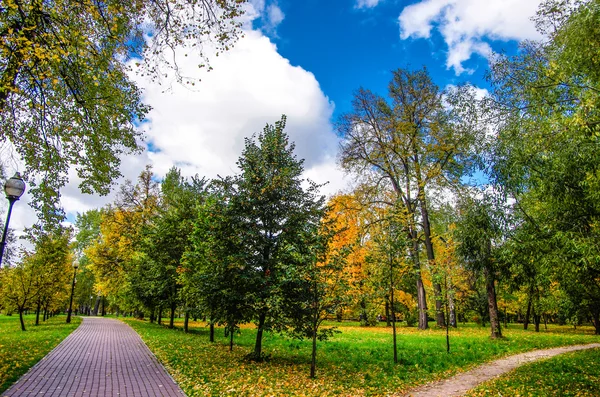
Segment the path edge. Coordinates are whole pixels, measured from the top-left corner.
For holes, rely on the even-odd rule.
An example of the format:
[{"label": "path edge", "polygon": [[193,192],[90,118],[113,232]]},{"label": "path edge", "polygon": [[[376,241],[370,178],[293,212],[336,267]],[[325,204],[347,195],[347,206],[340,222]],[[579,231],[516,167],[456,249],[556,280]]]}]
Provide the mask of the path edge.
[{"label": "path edge", "polygon": [[452,394],[448,396],[461,396],[468,391],[485,383],[496,379],[502,376],[510,373],[523,366],[537,362],[550,359],[563,354],[598,348],[600,349],[600,342],[592,342],[583,344],[556,346],[543,349],[536,349],[498,358],[494,360],[483,363],[467,370],[456,374],[451,377],[427,383],[410,389],[405,391],[388,394],[387,397],[409,397],[426,396],[425,392],[431,390],[433,394],[435,388],[462,376],[470,376],[472,372],[478,371],[487,366],[493,365],[501,361],[533,353],[539,353],[559,349],[570,349],[565,351],[559,352],[545,356],[541,356],[531,360],[525,361],[514,367],[506,371],[499,374],[493,375],[469,388],[460,394]]}]

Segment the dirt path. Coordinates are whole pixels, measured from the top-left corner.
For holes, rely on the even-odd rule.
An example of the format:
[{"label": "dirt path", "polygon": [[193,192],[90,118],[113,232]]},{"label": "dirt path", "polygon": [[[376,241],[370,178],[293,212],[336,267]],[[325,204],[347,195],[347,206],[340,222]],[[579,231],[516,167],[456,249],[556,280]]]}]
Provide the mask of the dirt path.
[{"label": "dirt path", "polygon": [[445,380],[430,383],[412,390],[405,394],[396,394],[393,396],[416,397],[444,397],[461,396],[466,392],[484,382],[494,378],[512,370],[524,364],[568,352],[594,348],[600,348],[600,343],[593,343],[591,344],[568,346],[528,352],[511,356],[482,365],[474,369]]}]

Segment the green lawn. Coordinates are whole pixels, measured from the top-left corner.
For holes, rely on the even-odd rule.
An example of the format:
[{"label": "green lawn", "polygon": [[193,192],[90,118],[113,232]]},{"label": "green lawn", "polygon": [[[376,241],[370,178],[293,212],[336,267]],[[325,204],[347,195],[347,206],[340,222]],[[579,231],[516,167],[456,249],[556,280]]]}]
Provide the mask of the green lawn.
[{"label": "green lawn", "polygon": [[553,396],[560,397],[595,397],[600,396],[600,348],[563,354],[546,360],[525,365],[495,380],[484,384],[467,394],[470,397],[525,396],[536,397],[549,397]]},{"label": "green lawn", "polygon": [[267,334],[263,344],[264,352],[271,355],[270,361],[263,363],[248,363],[242,357],[252,349],[255,335],[254,326],[244,327],[237,338],[234,352],[230,353],[222,330],[217,331],[217,343],[208,343],[208,328],[202,323],[192,323],[193,334],[189,334],[141,321],[125,319],[135,329],[164,364],[189,396],[384,396],[390,393],[402,391],[419,384],[445,377],[498,357],[534,349],[599,341],[591,327],[581,327],[574,331],[571,327],[549,326],[549,330],[538,333],[522,330],[520,325],[514,325],[503,331],[507,337],[501,340],[489,340],[489,329],[469,324],[451,332],[452,353],[446,354],[444,330],[419,331],[414,328],[400,328],[398,341],[400,364],[394,365],[392,361],[391,329],[381,326],[374,328],[363,328],[354,324],[342,323],[341,332],[328,342],[320,343],[316,379],[309,379],[310,343]]},{"label": "green lawn", "polygon": [[20,328],[19,315],[10,316],[0,315],[0,394],[4,391],[30,368],[55,347],[80,324],[81,319],[73,316],[71,324],[65,324],[66,316],[58,316],[51,318],[45,322],[40,321],[40,325],[35,326],[35,315],[25,316],[25,323],[27,331],[23,332]]}]

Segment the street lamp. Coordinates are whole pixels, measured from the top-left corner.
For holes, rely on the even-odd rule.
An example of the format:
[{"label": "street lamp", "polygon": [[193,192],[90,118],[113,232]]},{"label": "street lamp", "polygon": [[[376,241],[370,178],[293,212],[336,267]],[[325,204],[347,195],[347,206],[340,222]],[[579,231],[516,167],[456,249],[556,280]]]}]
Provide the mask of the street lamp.
[{"label": "street lamp", "polygon": [[15,202],[21,197],[25,190],[25,183],[18,172],[15,175],[7,180],[4,186],[4,190],[7,198],[9,202],[9,206],[6,223],[5,224],[1,242],[0,243],[0,267],[2,263],[2,259],[6,243],[6,240],[8,229],[12,208]]},{"label": "street lamp", "polygon": [[76,278],[76,274],[78,267],[78,263],[74,261],[73,266],[74,271],[73,275],[71,292],[68,313],[67,317],[66,322],[69,323],[71,322],[72,304],[73,304],[74,290]]}]

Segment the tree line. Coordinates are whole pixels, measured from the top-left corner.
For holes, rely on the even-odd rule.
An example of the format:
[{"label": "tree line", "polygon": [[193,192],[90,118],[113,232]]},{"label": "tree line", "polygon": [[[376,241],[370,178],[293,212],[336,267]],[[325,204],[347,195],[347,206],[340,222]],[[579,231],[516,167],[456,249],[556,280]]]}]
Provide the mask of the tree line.
[{"label": "tree line", "polygon": [[386,97],[362,87],[355,92],[351,111],[341,116],[335,126],[341,138],[339,165],[357,180],[353,190],[326,199],[319,194],[319,186],[302,178],[303,166],[285,132],[286,116],[245,141],[235,175],[209,180],[199,177],[186,178],[174,167],[161,179],[148,167],[135,182],[123,183],[114,204],[78,215],[75,233],[61,228],[36,232],[33,249],[15,267],[2,269],[3,310],[43,310],[64,306],[75,256],[79,262],[76,306],[147,316],[172,328],[177,311],[183,312],[185,331],[191,318],[207,319],[213,341],[215,325],[226,328],[231,350],[241,323],[255,322],[257,329],[255,345],[247,358],[263,361],[262,339],[265,332],[281,332],[313,341],[311,376],[315,374],[317,340],[325,340],[336,331],[323,321],[353,319],[368,327],[385,320],[393,329],[394,353],[397,321],[420,328],[459,326],[460,320],[489,324],[492,338],[502,337],[502,323],[519,320],[526,329],[532,321],[536,331],[549,322],[578,325],[590,320],[600,335],[600,265],[597,245],[600,117],[599,33],[600,1],[581,2],[544,2],[535,21],[545,41],[523,43],[518,56],[494,56],[488,76],[491,89],[484,97],[471,85],[437,87],[426,69],[393,71]]}]

